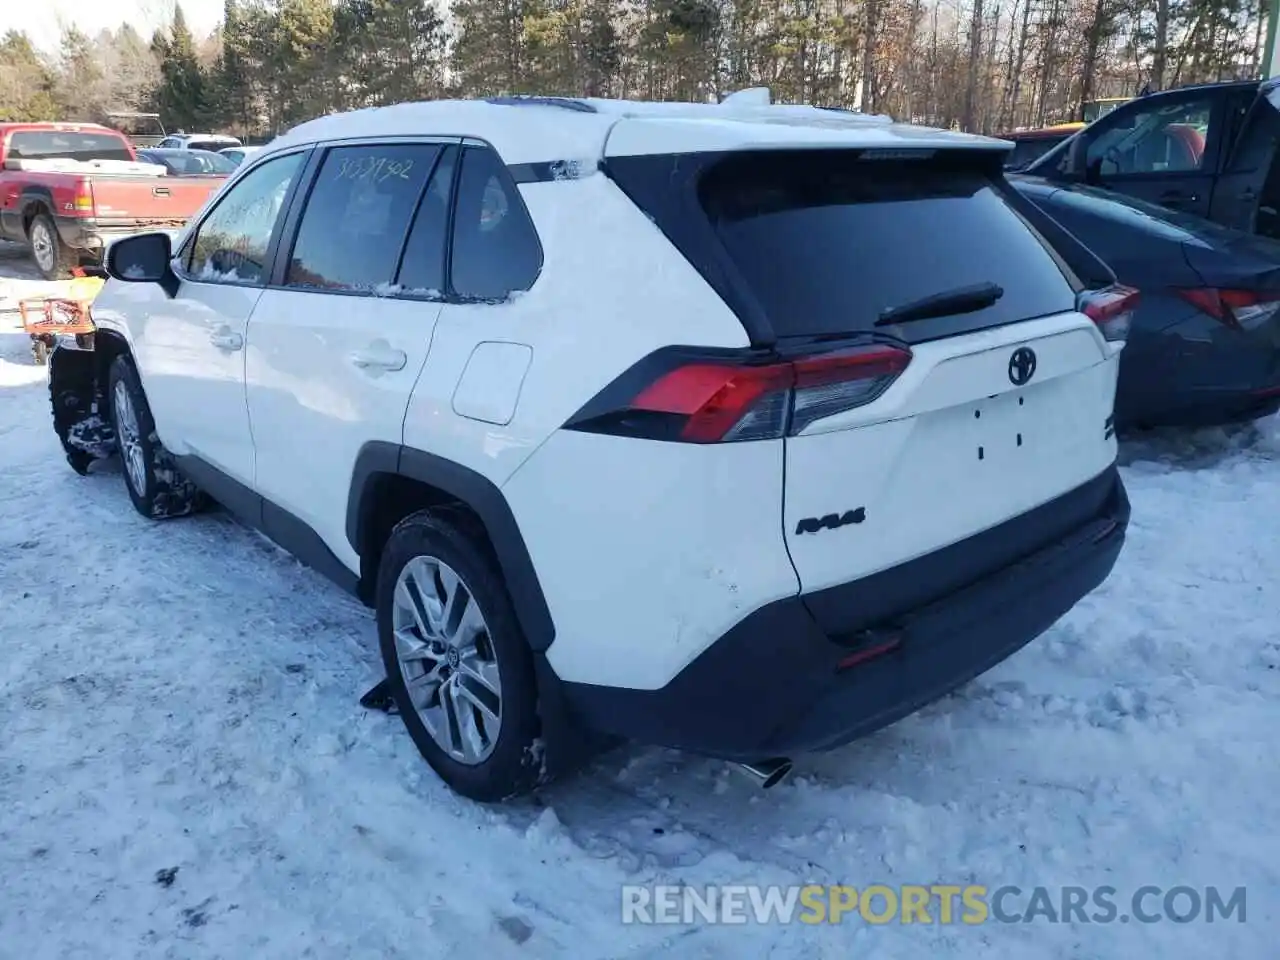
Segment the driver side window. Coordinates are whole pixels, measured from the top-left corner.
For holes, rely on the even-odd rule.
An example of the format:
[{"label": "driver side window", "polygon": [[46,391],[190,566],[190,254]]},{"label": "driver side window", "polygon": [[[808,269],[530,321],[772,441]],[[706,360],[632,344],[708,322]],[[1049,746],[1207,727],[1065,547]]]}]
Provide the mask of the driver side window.
[{"label": "driver side window", "polygon": [[1096,166],[1103,177],[1123,175],[1192,172],[1202,168],[1214,102],[1212,96],[1172,102],[1157,103],[1115,116],[1115,122],[1097,133],[1088,145],[1086,163],[1091,168]]},{"label": "driver side window", "polygon": [[205,282],[219,282],[261,285],[266,281],[266,256],[286,195],[303,162],[303,153],[295,153],[266,162],[235,183],[198,227],[185,266],[192,279]]}]

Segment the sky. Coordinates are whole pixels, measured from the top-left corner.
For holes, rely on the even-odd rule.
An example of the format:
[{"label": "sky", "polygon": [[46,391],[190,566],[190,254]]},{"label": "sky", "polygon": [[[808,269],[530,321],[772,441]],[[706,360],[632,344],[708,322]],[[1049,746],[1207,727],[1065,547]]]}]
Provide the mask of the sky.
[{"label": "sky", "polygon": [[[156,27],[170,20],[175,0],[0,0],[0,35],[12,28],[25,31],[38,47],[51,51],[56,50],[63,23],[71,24],[90,34],[105,28],[113,29],[127,21],[146,38]],[[224,0],[180,0],[189,26],[198,37],[209,33],[220,20]]]}]

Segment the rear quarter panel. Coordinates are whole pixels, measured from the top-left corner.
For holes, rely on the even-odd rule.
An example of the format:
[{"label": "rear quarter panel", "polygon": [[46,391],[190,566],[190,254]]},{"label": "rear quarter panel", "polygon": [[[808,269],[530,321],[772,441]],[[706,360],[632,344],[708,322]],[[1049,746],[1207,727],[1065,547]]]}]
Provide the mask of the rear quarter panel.
[{"label": "rear quarter panel", "polygon": [[[544,266],[532,288],[501,304],[445,304],[404,422],[404,443],[476,470],[501,487],[523,536],[557,630],[548,654],[554,669],[566,680],[641,688],[659,687],[756,605],[796,592],[796,580],[781,537],[782,442],[701,446],[626,439],[562,430],[561,426],[602,388],[653,350],[674,344],[746,347],[748,336],[737,318],[648,218],[602,173],[581,179],[525,184],[519,188],[543,244]],[[478,411],[464,373],[480,345],[513,358],[506,375],[513,381],[499,412]]]},{"label": "rear quarter panel", "polygon": [[[437,322],[427,359],[409,405],[404,428],[404,442],[471,468],[500,486],[529,455],[601,389],[646,354],[666,345],[746,346],[748,337],[740,322],[658,230],[605,175],[594,174],[584,179],[527,184],[519,188],[539,235],[545,261],[533,288],[499,304],[446,304]],[[509,423],[499,425],[456,414],[453,401],[476,347],[481,343],[528,345],[531,355]]]},{"label": "rear quarter panel", "polygon": [[67,179],[65,175],[3,169],[3,157],[0,155],[0,230],[9,239],[25,241],[25,217],[37,205],[47,209],[52,215],[59,215],[74,207],[74,182]]}]

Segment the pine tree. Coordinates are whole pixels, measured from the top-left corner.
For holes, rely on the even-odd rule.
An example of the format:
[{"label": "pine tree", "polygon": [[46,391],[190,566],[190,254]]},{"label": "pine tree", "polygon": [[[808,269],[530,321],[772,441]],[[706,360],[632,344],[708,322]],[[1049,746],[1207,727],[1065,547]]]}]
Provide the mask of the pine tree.
[{"label": "pine tree", "polygon": [[177,4],[168,34],[157,30],[152,42],[152,49],[160,62],[160,80],[155,99],[157,109],[167,127],[191,132],[209,123],[209,100],[205,76],[198,61],[193,37],[187,24],[181,6]]},{"label": "pine tree", "polygon": [[525,29],[526,1],[522,0],[454,0],[452,11],[456,34],[453,50],[453,66],[461,92],[465,94],[513,94],[526,92],[527,75]]},{"label": "pine tree", "polygon": [[365,52],[363,77],[371,103],[385,104],[439,96],[443,88],[446,39],[443,21],[435,7],[425,0],[366,0],[367,18],[363,47]]},{"label": "pine tree", "polygon": [[225,0],[222,30],[222,53],[218,73],[218,93],[222,109],[220,119],[240,133],[247,133],[255,124],[253,88],[249,73],[249,50],[251,43],[237,0]]},{"label": "pine tree", "polygon": [[95,122],[103,120],[109,94],[105,87],[105,78],[93,42],[74,25],[64,29],[61,41],[59,78],[57,87],[58,97],[64,106],[64,113],[68,119]]},{"label": "pine tree", "polygon": [[342,86],[341,67],[345,58],[335,45],[335,12],[330,0],[283,0],[279,7],[276,22],[278,44],[268,68],[275,71],[284,95],[282,120],[286,126],[305,121],[334,110],[341,100]]}]

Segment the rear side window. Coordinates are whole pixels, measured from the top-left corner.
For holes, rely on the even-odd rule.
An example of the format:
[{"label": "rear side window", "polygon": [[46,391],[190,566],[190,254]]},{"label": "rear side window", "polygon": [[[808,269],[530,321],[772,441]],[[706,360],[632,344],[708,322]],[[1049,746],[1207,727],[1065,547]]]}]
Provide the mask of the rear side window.
[{"label": "rear side window", "polygon": [[302,215],[285,282],[291,286],[337,290],[391,293],[410,221],[441,148],[430,144],[393,144],[343,147],[329,150],[312,187]]},{"label": "rear side window", "polygon": [[133,157],[125,140],[120,137],[104,133],[85,133],[70,131],[28,131],[12,133],[8,145],[7,158],[15,160],[55,159],[94,160],[114,160],[131,161]]},{"label": "rear side window", "polygon": [[964,315],[915,321],[897,328],[910,340],[929,339],[1075,309],[1074,287],[1039,235],[1006,203],[997,176],[962,159],[947,161],[910,160],[856,161],[845,150],[804,153],[739,153],[712,166],[701,179],[698,198],[720,241],[779,336],[811,336],[871,331],[882,312],[939,293],[980,284],[997,284],[1004,293],[992,306]]},{"label": "rear side window", "polygon": [[465,299],[502,300],[513,292],[527,290],[533,285],[541,269],[542,251],[536,231],[513,180],[496,152],[489,148],[469,147],[463,153],[457,195],[452,244],[451,279],[454,292]]}]

